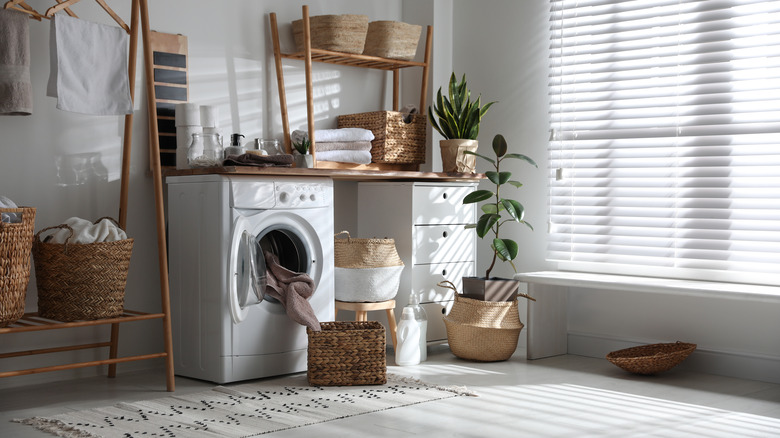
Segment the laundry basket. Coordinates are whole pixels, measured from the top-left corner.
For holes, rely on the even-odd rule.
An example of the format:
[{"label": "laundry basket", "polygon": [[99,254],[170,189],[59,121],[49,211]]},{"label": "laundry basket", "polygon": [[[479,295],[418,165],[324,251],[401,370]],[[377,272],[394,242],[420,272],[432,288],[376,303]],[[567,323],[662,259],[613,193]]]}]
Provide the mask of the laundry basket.
[{"label": "laundry basket", "polygon": [[[352,238],[347,231],[342,231],[334,236],[335,292],[335,299],[339,301],[354,302],[380,302],[389,300],[395,297],[400,285],[400,278],[404,265],[397,251],[394,239],[384,238],[374,238],[362,239]],[[338,238],[345,234],[347,238]]]},{"label": "laundry basket", "polygon": [[41,241],[41,234],[52,229],[69,229],[72,237],[73,229],[65,224],[46,228],[35,234],[33,245],[33,253],[38,291],[38,313],[41,317],[61,321],[90,320],[119,316],[123,314],[125,289],[134,240],[130,238],[122,240],[84,244],[69,243],[70,237],[62,244]]},{"label": "laundry basket", "polygon": [[12,223],[0,221],[0,327],[6,327],[21,318],[24,313],[25,302],[30,273],[31,255],[31,250],[34,234],[35,208],[24,207],[20,208],[0,208],[0,214],[21,215],[21,221]]}]

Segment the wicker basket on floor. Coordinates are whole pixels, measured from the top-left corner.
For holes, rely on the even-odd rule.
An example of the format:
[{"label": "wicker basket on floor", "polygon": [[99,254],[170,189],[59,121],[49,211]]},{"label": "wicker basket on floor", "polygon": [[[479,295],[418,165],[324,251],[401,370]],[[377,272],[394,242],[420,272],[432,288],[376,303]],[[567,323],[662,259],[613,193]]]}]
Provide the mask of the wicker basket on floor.
[{"label": "wicker basket on floor", "polygon": [[674,343],[664,343],[639,346],[610,352],[606,357],[610,362],[625,370],[633,373],[650,375],[659,373],[670,369],[677,365],[690,355],[696,348],[697,344],[678,342]]},{"label": "wicker basket on floor", "polygon": [[516,350],[520,332],[525,325],[519,320],[518,300],[496,302],[471,299],[456,294],[454,304],[450,312],[443,319],[445,324],[449,346],[453,354],[459,358],[484,362],[501,361],[509,359]]},{"label": "wicker basket on floor", "polygon": [[377,385],[386,383],[386,338],[384,326],[376,321],[346,322],[321,322],[321,331],[316,332],[307,328],[308,342],[308,380],[310,385],[323,386]]},{"label": "wicker basket on floor", "polygon": [[41,234],[49,230],[59,228],[72,230],[67,224],[45,228],[36,234],[33,244],[33,253],[38,291],[38,312],[41,317],[61,321],[90,320],[120,316],[124,311],[124,299],[126,283],[134,240],[131,238],[117,241],[82,244],[67,243],[62,244],[42,242],[40,238]]},{"label": "wicker basket on floor", "polygon": [[0,209],[0,213],[21,215],[21,222],[8,223],[0,221],[0,327],[5,327],[17,321],[24,313],[26,294],[30,275],[31,251],[34,233],[35,208],[23,207],[21,208],[6,208]]}]

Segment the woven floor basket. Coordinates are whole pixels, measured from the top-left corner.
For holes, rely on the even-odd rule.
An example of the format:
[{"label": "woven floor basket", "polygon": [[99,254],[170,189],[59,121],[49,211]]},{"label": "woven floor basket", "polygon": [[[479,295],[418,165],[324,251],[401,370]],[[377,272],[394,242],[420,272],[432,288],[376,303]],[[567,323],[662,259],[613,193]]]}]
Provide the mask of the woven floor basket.
[{"label": "woven floor basket", "polygon": [[372,56],[409,61],[415,57],[419,40],[421,34],[422,26],[393,21],[373,21],[368,24],[368,29],[363,54]]},{"label": "woven floor basket", "polygon": [[374,135],[371,148],[372,162],[379,163],[412,164],[425,163],[426,122],[426,116],[422,114],[412,114],[410,124],[404,121],[405,113],[390,111],[376,111],[364,113],[341,115],[337,116],[337,124],[338,128],[356,127],[370,130]]},{"label": "woven floor basket", "polygon": [[[309,17],[311,46],[312,49],[320,49],[355,54],[362,54],[364,48],[368,26],[368,16],[362,15],[344,14],[346,15],[327,15],[313,16]],[[304,51],[303,20],[295,20],[292,24],[293,34],[297,52]]]},{"label": "woven floor basket", "polygon": [[33,253],[38,291],[38,313],[41,317],[61,321],[90,320],[119,316],[123,314],[125,289],[133,245],[133,238],[116,241],[85,244],[59,243],[45,243],[40,240],[41,233],[54,228],[71,228],[65,224],[46,228],[36,233],[33,245]]},{"label": "woven floor basket", "polygon": [[322,331],[317,332],[307,329],[308,341],[308,381],[311,386],[337,386],[385,384],[387,380],[386,373],[386,338],[384,326],[376,321],[364,322],[321,322]]},{"label": "woven floor basket", "polygon": [[610,362],[625,370],[633,373],[650,375],[659,373],[670,369],[677,365],[685,359],[696,349],[697,344],[678,342],[674,343],[664,343],[639,346],[610,352],[606,357]]},{"label": "woven floor basket", "polygon": [[455,295],[455,302],[448,315],[443,318],[446,327],[448,343],[453,354],[459,358],[487,362],[508,360],[516,350],[520,332],[524,326],[519,317],[517,300],[496,302],[476,300]]},{"label": "woven floor basket", "polygon": [[0,222],[0,327],[5,327],[13,323],[23,316],[24,312],[26,295],[30,275],[31,251],[34,234],[35,208],[24,207],[20,208],[6,208],[0,209],[0,213],[21,215],[21,222],[15,223]]}]

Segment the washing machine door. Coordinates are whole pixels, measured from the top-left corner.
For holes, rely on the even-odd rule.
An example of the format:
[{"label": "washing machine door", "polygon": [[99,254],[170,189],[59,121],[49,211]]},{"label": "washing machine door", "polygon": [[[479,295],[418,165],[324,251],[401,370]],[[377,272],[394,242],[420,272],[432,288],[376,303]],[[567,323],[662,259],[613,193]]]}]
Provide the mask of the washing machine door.
[{"label": "washing machine door", "polygon": [[247,228],[249,224],[245,217],[238,217],[234,225],[231,246],[229,268],[229,291],[231,316],[235,324],[244,320],[247,316],[249,307],[261,303],[264,299],[266,283],[266,267],[262,251],[258,251],[258,247],[255,237]]}]

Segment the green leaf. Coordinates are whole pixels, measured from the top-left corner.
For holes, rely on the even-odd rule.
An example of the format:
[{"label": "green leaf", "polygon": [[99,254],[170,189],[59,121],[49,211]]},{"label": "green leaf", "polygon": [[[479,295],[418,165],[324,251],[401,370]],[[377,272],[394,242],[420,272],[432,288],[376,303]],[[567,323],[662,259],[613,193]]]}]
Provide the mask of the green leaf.
[{"label": "green leaf", "polygon": [[463,151],[464,154],[473,155],[474,155],[483,159],[489,162],[495,166],[496,164],[495,160],[494,160],[491,158],[484,155],[482,155],[478,153],[470,151]]},{"label": "green leaf", "polygon": [[494,184],[499,186],[505,184],[511,177],[511,172],[502,172],[488,171],[484,173],[488,179]]},{"label": "green leaf", "polygon": [[523,186],[523,184],[518,181],[512,180],[508,181],[509,184],[514,186],[515,187],[519,188]]},{"label": "green leaf", "polygon": [[523,205],[518,202],[514,200],[506,199],[501,199],[500,203],[511,217],[516,221],[521,222],[524,216],[524,209]]},{"label": "green leaf", "polygon": [[486,190],[478,190],[473,192],[472,192],[465,196],[462,202],[463,204],[467,204],[479,202],[490,198],[496,195],[492,191]]},{"label": "green leaf", "polygon": [[521,223],[523,223],[525,225],[532,231],[534,230],[533,226],[529,223],[525,221],[521,221]]},{"label": "green leaf", "polygon": [[492,144],[493,150],[497,157],[501,157],[505,155],[508,147],[505,139],[502,134],[497,134],[493,139]]},{"label": "green leaf", "polygon": [[477,234],[482,239],[500,219],[500,215],[496,214],[483,214],[478,220],[476,228]]},{"label": "green leaf", "polygon": [[519,250],[517,243],[510,239],[497,239],[499,238],[493,240],[492,247],[496,252],[499,258],[503,261],[512,261],[517,257]]},{"label": "green leaf", "polygon": [[521,159],[538,168],[537,164],[534,160],[527,156],[522,154],[510,153],[512,154],[507,154],[505,158]]},{"label": "green leaf", "polygon": [[499,210],[496,205],[491,203],[486,203],[488,204],[483,204],[481,207],[482,212],[488,214],[496,214],[500,211]]}]

